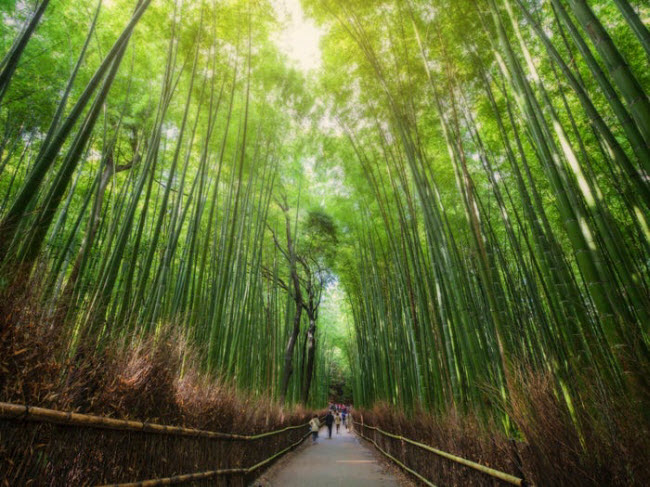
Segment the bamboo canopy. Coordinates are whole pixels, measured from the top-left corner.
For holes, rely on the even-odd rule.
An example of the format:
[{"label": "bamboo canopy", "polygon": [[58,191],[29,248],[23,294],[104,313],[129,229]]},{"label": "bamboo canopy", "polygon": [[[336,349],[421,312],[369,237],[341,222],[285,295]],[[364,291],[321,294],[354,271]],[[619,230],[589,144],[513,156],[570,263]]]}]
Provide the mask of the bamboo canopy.
[{"label": "bamboo canopy", "polygon": [[[398,443],[430,462],[411,469],[439,484],[483,471],[462,458],[474,458],[539,484],[588,485],[605,478],[622,485],[646,485],[650,472],[650,228],[650,6],[639,0],[293,0],[313,25],[321,66],[309,72],[294,64],[282,43],[283,14],[270,7],[283,1],[223,0],[28,0],[0,2],[0,154],[0,391],[3,439],[0,467],[16,485],[51,475],[73,484],[83,465],[92,481],[124,480],[122,438],[141,446],[131,465],[142,479],[241,466],[245,450],[251,463],[296,441],[304,424],[248,436],[53,410],[111,411],[117,417],[158,418],[170,424],[233,425],[233,431],[259,431],[286,425],[286,410],[298,423],[330,402],[354,402],[376,428],[371,435],[379,445]],[[86,456],[56,461],[57,448],[78,438],[86,442]],[[419,439],[441,451],[409,442],[420,423],[428,426]]]}]

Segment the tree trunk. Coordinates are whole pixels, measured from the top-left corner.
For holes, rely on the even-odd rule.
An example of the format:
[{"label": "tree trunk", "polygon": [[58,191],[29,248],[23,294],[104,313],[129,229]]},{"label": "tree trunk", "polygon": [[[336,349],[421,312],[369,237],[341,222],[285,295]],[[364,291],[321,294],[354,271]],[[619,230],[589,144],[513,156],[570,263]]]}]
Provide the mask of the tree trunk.
[{"label": "tree trunk", "polygon": [[306,345],[307,349],[307,358],[305,370],[305,377],[303,385],[302,398],[302,403],[306,405],[308,400],[311,383],[313,375],[314,365],[314,361],[316,346],[315,336],[316,328],[316,316],[309,310],[307,311],[309,318],[309,326],[307,332],[307,341]]},{"label": "tree trunk", "polygon": [[[291,336],[289,338],[285,351],[283,377],[281,386],[280,401],[283,405],[286,398],[290,378],[293,372],[293,354],[299,332],[302,312],[304,306],[297,266],[297,259],[292,236],[291,223],[288,211],[289,207],[285,197],[283,204],[280,205],[285,217],[285,230],[287,242],[287,248],[285,255],[289,263],[290,276],[293,289],[292,296],[296,305],[296,314],[294,317],[294,324]],[[274,241],[279,248],[279,243],[274,234]]]},{"label": "tree trunk", "polygon": [[300,323],[302,311],[302,304],[297,302],[296,309],[296,314],[294,317],[294,324],[292,332],[285,349],[284,360],[284,367],[281,388],[280,403],[284,405],[288,388],[290,378],[293,372],[293,366],[292,364],[293,354],[300,328]]}]

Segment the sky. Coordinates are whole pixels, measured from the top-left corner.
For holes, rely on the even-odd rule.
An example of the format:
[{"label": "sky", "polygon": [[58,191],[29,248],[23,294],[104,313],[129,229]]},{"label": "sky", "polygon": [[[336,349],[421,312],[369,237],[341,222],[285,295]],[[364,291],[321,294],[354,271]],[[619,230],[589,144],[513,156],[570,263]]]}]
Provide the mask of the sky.
[{"label": "sky", "polygon": [[273,0],[273,5],[280,19],[285,22],[285,27],[281,32],[276,40],[279,47],[291,60],[295,62],[297,67],[306,72],[320,68],[321,58],[319,43],[322,33],[311,19],[305,18],[299,0]]}]

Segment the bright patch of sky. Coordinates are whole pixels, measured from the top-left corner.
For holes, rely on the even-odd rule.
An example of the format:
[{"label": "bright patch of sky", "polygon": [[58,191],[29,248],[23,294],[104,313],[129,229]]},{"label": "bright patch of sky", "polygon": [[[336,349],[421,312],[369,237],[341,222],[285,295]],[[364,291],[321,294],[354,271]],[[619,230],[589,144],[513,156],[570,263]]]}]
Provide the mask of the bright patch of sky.
[{"label": "bright patch of sky", "polygon": [[351,313],[344,289],[337,278],[327,285],[323,292],[322,302],[319,314],[319,326],[323,334],[323,339],[326,348],[330,354],[329,359],[334,361],[344,368],[349,368],[348,358],[345,353],[341,348],[346,341],[350,339],[353,328]]},{"label": "bright patch of sky", "polygon": [[306,18],[300,4],[300,0],[273,0],[272,4],[283,26],[276,39],[278,47],[303,71],[316,70],[321,64],[321,55],[319,44],[322,32],[311,19]]},{"label": "bright patch of sky", "polygon": [[314,157],[308,157],[302,160],[302,164],[305,176],[309,182],[310,192],[313,196],[319,198],[319,203],[324,206],[327,204],[327,200],[333,197],[339,197],[346,198],[350,196],[350,192],[344,182],[344,175],[343,168],[338,165],[329,165],[318,167],[318,160]]}]

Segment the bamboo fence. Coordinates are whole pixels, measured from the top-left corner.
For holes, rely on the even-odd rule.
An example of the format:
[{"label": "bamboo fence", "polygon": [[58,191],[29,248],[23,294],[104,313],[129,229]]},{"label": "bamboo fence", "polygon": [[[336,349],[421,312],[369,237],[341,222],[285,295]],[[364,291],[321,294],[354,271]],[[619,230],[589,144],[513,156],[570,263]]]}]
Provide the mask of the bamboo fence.
[{"label": "bamboo fence", "polygon": [[369,425],[355,421],[352,422],[360,427],[361,431],[357,430],[357,432],[360,436],[373,444],[380,452],[391,460],[429,486],[435,487],[435,485],[415,470],[410,467],[380,446],[375,435],[371,438],[365,434],[367,429],[372,431],[392,440],[397,440],[401,442],[400,455],[403,459],[416,457],[406,455],[404,444],[412,445],[422,450],[433,453],[438,456],[455,463],[472,469],[493,478],[509,484],[524,487],[531,485],[524,479],[512,475],[480,464],[453,454],[446,452],[408,438],[385,431],[378,427]]},{"label": "bamboo fence", "polygon": [[291,450],[304,441],[311,433],[307,433],[298,441],[284,449],[248,468],[230,469],[225,469],[181,475],[159,479],[154,479],[138,482],[106,485],[100,487],[153,487],[163,485],[169,485],[182,483],[186,483],[191,481],[209,479],[221,476],[230,475],[247,475],[267,465],[275,459]]},{"label": "bamboo fence", "polygon": [[[0,485],[23,485],[28,481],[35,485],[85,485],[153,486],[179,484],[204,485],[244,485],[250,475],[300,444],[310,433],[304,433],[307,423],[252,435],[235,434],[103,417],[0,402]],[[133,482],[133,478],[150,479]]]}]

